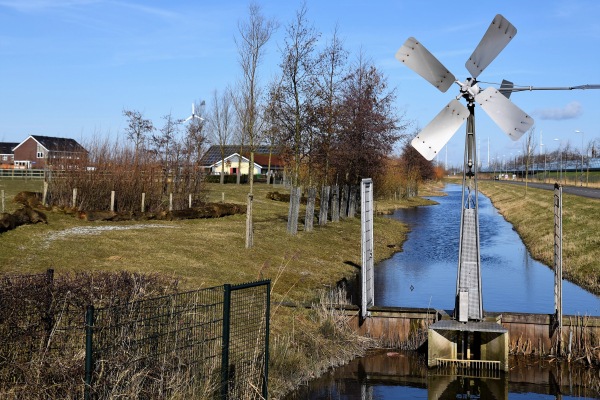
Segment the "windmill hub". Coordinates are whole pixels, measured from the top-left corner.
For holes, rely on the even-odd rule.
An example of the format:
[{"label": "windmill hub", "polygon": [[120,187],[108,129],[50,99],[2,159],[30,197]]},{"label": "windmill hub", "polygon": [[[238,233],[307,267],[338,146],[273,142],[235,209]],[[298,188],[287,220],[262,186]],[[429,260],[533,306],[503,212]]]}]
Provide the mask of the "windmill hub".
[{"label": "windmill hub", "polygon": [[475,101],[475,97],[482,91],[477,82],[474,78],[467,78],[464,83],[458,80],[454,81],[460,86],[460,95],[456,97],[458,101],[463,96],[469,103],[473,103]]}]

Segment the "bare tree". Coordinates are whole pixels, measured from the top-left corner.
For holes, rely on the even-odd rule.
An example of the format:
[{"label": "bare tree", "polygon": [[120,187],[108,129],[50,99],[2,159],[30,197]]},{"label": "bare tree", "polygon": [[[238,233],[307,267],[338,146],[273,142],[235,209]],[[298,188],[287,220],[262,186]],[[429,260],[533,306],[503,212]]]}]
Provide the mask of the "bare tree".
[{"label": "bare tree", "polygon": [[307,5],[304,1],[299,10],[297,10],[294,19],[287,25],[283,48],[280,48],[282,59],[280,66],[282,75],[281,84],[277,91],[272,91],[275,96],[276,111],[275,115],[284,132],[285,140],[292,153],[293,165],[293,179],[294,185],[299,185],[299,173],[302,159],[310,154],[307,150],[310,146],[310,121],[315,99],[314,77],[319,61],[318,56],[315,55],[315,50],[320,33],[307,19]]},{"label": "bare tree", "polygon": [[136,159],[140,146],[142,146],[149,134],[151,134],[155,129],[150,119],[143,119],[143,113],[135,110],[127,110],[123,109],[123,114],[128,120],[128,124],[125,129],[126,137],[134,143]]},{"label": "bare tree", "polygon": [[238,22],[239,37],[234,38],[238,53],[238,62],[241,68],[241,74],[237,83],[238,96],[233,97],[238,118],[242,117],[241,124],[244,136],[247,140],[250,152],[249,174],[250,192],[253,192],[253,175],[251,170],[254,164],[254,153],[261,140],[263,132],[262,127],[264,120],[260,103],[262,95],[262,88],[260,82],[259,69],[264,60],[266,52],[266,45],[273,34],[278,28],[278,22],[273,18],[267,19],[262,13],[262,6],[252,1],[248,7],[248,20]]},{"label": "bare tree", "polygon": [[221,155],[221,170],[220,183],[224,185],[225,152],[226,147],[229,143],[234,120],[233,109],[231,105],[231,96],[227,93],[220,93],[216,89],[213,93],[213,102],[212,109],[209,121],[212,135],[212,141],[219,146]]},{"label": "bare tree", "polygon": [[195,115],[201,118],[191,118],[184,128],[186,148],[188,157],[187,160],[189,164],[192,160],[194,157],[197,167],[206,149],[206,145],[208,141],[206,125],[207,125],[207,119],[205,102],[198,100],[194,102]]},{"label": "bare tree", "polygon": [[528,176],[530,164],[531,160],[535,153],[535,150],[537,146],[535,132],[536,128],[534,124],[527,132],[525,135],[525,140],[523,143],[523,154],[525,159],[526,169],[525,184],[526,182],[525,189],[525,196],[527,195],[528,183]]},{"label": "bare tree", "polygon": [[163,127],[158,132],[160,133],[152,135],[151,140],[155,148],[155,150],[159,158],[163,161],[164,183],[164,191],[166,192],[167,189],[169,170],[172,166],[172,160],[175,158],[173,153],[174,149],[177,150],[176,144],[178,140],[178,136],[180,132],[180,126],[184,120],[180,119],[174,119],[170,113],[162,117],[165,121]]},{"label": "bare tree", "polygon": [[337,132],[338,121],[341,113],[341,103],[340,98],[342,93],[344,78],[345,77],[344,70],[348,56],[348,50],[344,49],[343,42],[339,36],[339,28],[336,23],[331,39],[327,41],[326,45],[320,56],[321,62],[317,77],[315,81],[318,89],[317,93],[318,103],[316,111],[319,128],[321,135],[320,146],[325,165],[325,184],[329,183],[329,174],[331,157],[332,143],[334,136]]}]

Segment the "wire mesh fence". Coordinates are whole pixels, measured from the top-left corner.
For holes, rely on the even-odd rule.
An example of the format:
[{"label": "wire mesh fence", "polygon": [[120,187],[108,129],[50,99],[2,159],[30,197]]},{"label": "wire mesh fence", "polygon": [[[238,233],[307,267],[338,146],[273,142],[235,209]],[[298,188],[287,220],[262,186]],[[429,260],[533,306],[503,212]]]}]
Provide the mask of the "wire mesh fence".
[{"label": "wire mesh fence", "polygon": [[42,397],[54,397],[96,399],[129,398],[162,399],[172,397],[260,399],[267,395],[270,280],[240,285],[226,285],[129,302],[120,301],[104,307],[87,306],[73,293],[65,295],[60,291],[60,279],[53,281],[52,271],[43,274],[14,276],[0,275],[0,393],[27,392],[26,388],[32,384],[49,388]]}]

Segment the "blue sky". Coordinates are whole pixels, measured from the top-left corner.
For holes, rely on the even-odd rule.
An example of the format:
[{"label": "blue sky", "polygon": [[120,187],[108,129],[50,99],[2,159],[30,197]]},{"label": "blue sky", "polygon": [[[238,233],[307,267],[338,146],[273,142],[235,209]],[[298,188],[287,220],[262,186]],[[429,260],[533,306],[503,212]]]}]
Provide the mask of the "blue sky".
[{"label": "blue sky", "polygon": [[[0,0],[0,140],[19,142],[31,134],[81,138],[95,131],[109,132],[115,137],[124,127],[123,108],[143,110],[156,126],[162,126],[161,117],[171,111],[176,118],[188,118],[192,102],[196,99],[208,99],[213,89],[223,89],[237,74],[236,51],[233,41],[237,21],[246,15],[247,1],[188,1]],[[522,85],[545,86],[569,86],[600,83],[600,1],[459,1],[451,4],[443,1],[308,1],[309,15],[326,38],[337,21],[349,49],[355,54],[360,45],[388,75],[390,84],[398,87],[398,107],[406,112],[406,117],[423,128],[459,92],[456,84],[443,94],[397,61],[393,56],[408,37],[415,36],[461,81],[468,77],[464,64],[496,14],[500,13],[518,29],[517,36],[478,79],[499,83],[503,78]],[[574,145],[581,146],[581,136],[573,130],[585,131],[585,139],[600,136],[600,90],[583,91],[527,92],[512,94],[511,101],[536,118],[537,133],[541,130],[549,151],[559,146],[554,138],[571,139]],[[491,156],[515,154],[522,149],[522,142],[511,142],[481,109],[477,114],[477,132],[485,165],[489,136]],[[276,16],[283,25],[288,22],[301,2],[263,1],[265,15]],[[269,46],[262,74],[265,82],[277,68],[279,57],[277,44],[282,42],[283,32],[281,28]],[[464,146],[464,126],[448,143],[448,162],[461,163]]]}]

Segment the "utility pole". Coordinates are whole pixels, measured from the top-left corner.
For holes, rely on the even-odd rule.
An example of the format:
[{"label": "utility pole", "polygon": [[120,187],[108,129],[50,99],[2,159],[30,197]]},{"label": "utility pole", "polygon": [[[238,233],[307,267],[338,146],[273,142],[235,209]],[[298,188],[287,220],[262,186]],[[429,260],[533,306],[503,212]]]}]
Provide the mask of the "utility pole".
[{"label": "utility pole", "polygon": [[488,138],[488,152],[487,165],[489,169],[490,152],[489,145],[489,136]]},{"label": "utility pole", "polygon": [[445,162],[444,169],[447,170],[448,170],[447,155],[447,145],[446,143],[445,150]]},{"label": "utility pole", "polygon": [[584,133],[585,132],[576,130],[575,133],[582,133],[582,142],[581,161],[581,181],[580,185],[582,188],[583,180],[583,161],[584,143]]}]

